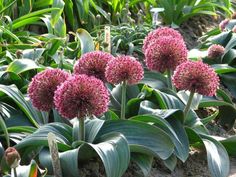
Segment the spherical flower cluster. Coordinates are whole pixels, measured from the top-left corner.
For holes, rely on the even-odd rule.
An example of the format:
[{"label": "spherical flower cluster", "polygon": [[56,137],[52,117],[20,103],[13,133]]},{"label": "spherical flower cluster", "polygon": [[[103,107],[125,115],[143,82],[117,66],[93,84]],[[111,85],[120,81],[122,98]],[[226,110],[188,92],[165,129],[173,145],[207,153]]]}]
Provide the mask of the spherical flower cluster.
[{"label": "spherical flower cluster", "polygon": [[163,36],[165,37],[158,38],[158,39],[151,42],[150,47],[146,50],[145,55],[145,60],[147,67],[151,70],[158,71],[162,73],[166,71],[167,70],[173,70],[180,64],[186,61],[187,61],[187,57],[188,51],[184,42],[184,41],[177,39],[179,38],[175,38],[168,36]]},{"label": "spherical flower cluster", "polygon": [[103,81],[104,82],[106,82],[105,73],[105,69],[108,62],[114,58],[111,54],[100,51],[93,51],[95,52],[90,52],[83,55],[76,63],[74,67],[74,73],[77,74],[85,74],[89,76],[93,76]]},{"label": "spherical flower cluster", "polygon": [[216,44],[211,45],[208,49],[208,58],[212,59],[220,57],[223,55],[225,50],[223,46]]},{"label": "spherical flower cluster", "polygon": [[217,89],[219,85],[219,78],[215,72],[209,65],[205,64],[201,61],[194,62],[192,61],[187,61],[177,67],[174,73],[172,80],[177,89],[183,90],[187,90],[201,94],[207,96],[212,96],[216,94]]},{"label": "spherical flower cluster", "polygon": [[10,167],[11,168],[17,168],[15,167],[19,166],[20,160],[20,156],[16,149],[13,147],[8,147],[6,150],[4,155],[7,163]]},{"label": "spherical flower cluster", "polygon": [[143,49],[142,47],[144,54],[147,48],[148,48],[152,41],[158,39],[160,37],[167,36],[171,36],[169,37],[175,38],[179,40],[183,41],[183,38],[181,34],[177,31],[171,28],[167,27],[161,27],[157,29],[153,31],[152,31],[148,34],[144,40],[143,45]]},{"label": "spherical flower cluster", "polygon": [[224,31],[230,20],[228,19],[224,19],[226,20],[221,21],[219,25],[220,30],[223,31]]},{"label": "spherical flower cluster", "polygon": [[105,74],[108,82],[112,83],[113,84],[118,84],[122,82],[123,81],[128,81],[126,82],[130,85],[138,83],[143,77],[144,73],[143,68],[140,62],[138,62],[135,58],[128,56],[126,56],[122,55],[124,56],[119,56],[117,57],[113,60],[108,63]]},{"label": "spherical flower cluster", "polygon": [[69,73],[66,72],[60,69],[47,69],[42,72],[38,73],[37,75],[33,77],[32,81],[29,85],[28,89],[28,93],[34,107],[42,111],[50,111],[54,106],[53,100],[54,92],[60,84],[64,82],[69,76]]},{"label": "spherical flower cluster", "polygon": [[82,75],[75,75],[71,77],[61,85],[58,88],[55,92],[54,99],[55,106],[58,111],[63,117],[71,119],[77,116],[79,118],[87,116],[92,115],[98,116],[107,111],[108,107],[109,99],[109,95],[108,91],[104,85],[102,81],[92,76]]}]

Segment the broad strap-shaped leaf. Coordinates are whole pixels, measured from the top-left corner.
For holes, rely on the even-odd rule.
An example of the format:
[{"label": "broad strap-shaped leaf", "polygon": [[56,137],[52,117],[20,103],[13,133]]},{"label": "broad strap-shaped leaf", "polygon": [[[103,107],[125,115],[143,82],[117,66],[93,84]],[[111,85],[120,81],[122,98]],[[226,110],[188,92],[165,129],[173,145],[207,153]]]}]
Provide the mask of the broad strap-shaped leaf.
[{"label": "broad strap-shaped leaf", "polygon": [[[33,159],[30,164],[26,166],[27,165],[21,166],[21,165],[16,168],[17,176],[18,177],[37,177],[38,173],[39,174],[38,170],[38,166],[36,162]],[[13,168],[12,170],[12,175],[13,173]]]},{"label": "broad strap-shaped leaf", "polygon": [[206,149],[207,153],[208,166],[211,173],[213,177],[227,177],[229,174],[230,166],[229,162],[230,164],[229,158],[227,152],[222,144],[209,136],[203,135],[201,135],[202,139]]},{"label": "broad strap-shaped leaf", "polygon": [[153,161],[153,156],[146,155],[144,154],[136,153],[132,153],[131,156],[131,162],[132,160],[135,164],[136,163],[143,173],[144,176],[148,176],[151,170]]},{"label": "broad strap-shaped leaf", "polygon": [[189,153],[189,145],[188,138],[184,129],[183,125],[180,120],[182,118],[178,119],[174,117],[176,116],[180,116],[179,117],[183,116],[183,115],[182,111],[178,110],[171,109],[167,110],[163,110],[153,109],[149,108],[149,112],[146,112],[146,114],[142,115],[135,116],[130,119],[135,120],[136,120],[144,122],[149,122],[154,123],[154,125],[160,128],[168,134],[171,138],[175,145],[175,155],[179,158],[184,162],[188,157]]},{"label": "broad strap-shaped leaf", "polygon": [[20,74],[26,71],[28,71],[34,69],[38,69],[43,68],[39,66],[35,63],[36,62],[30,59],[17,59],[15,60],[8,66],[7,71],[9,72],[13,72],[17,74]]},{"label": "broad strap-shaped leaf", "polygon": [[32,134],[23,139],[23,140],[16,145],[16,148],[19,149],[28,148],[32,146],[37,147],[48,146],[48,141],[47,136],[49,132],[51,132],[55,134],[58,142],[58,149],[62,151],[68,150],[71,149],[72,141],[72,128],[66,124],[60,123],[51,123],[41,127],[36,131]]},{"label": "broad strap-shaped leaf", "polygon": [[81,28],[77,30],[77,35],[80,41],[81,49],[81,55],[82,55],[88,52],[94,51],[94,49],[95,49],[93,40],[89,33],[84,29]]},{"label": "broad strap-shaped leaf", "polygon": [[223,145],[227,151],[229,155],[236,156],[236,147],[235,149],[236,145],[236,135],[233,135],[233,136],[226,138],[222,138],[221,136],[219,141],[220,141],[222,145],[223,143]]},{"label": "broad strap-shaped leaf", "polygon": [[[40,126],[37,124],[40,122],[39,118],[37,114],[37,111],[33,108],[31,104],[28,103],[25,99],[23,95],[14,85],[9,86],[1,85],[0,83],[0,91],[4,93],[9,96],[9,97],[13,99],[13,100],[19,107],[27,116],[32,124],[36,127]],[[36,118],[37,120],[37,121],[35,120]]]},{"label": "broad strap-shaped leaf", "polygon": [[229,158],[226,150],[222,144],[214,138],[208,135],[204,134],[199,134],[194,130],[190,128],[186,127],[186,131],[188,135],[190,142],[193,146],[202,147],[204,146],[206,150],[207,154],[208,166],[210,172],[212,176],[213,177],[227,177],[229,173],[229,169],[230,167],[229,162]]},{"label": "broad strap-shaped leaf", "polygon": [[100,130],[98,134],[96,139],[100,137],[101,136],[111,132],[118,132],[123,134],[126,138],[130,146],[131,150],[131,152],[137,152],[155,156],[159,157],[163,159],[166,159],[173,153],[174,149],[174,145],[170,137],[166,132],[159,128],[155,126],[144,123],[139,121],[129,120],[109,120],[111,121],[106,121]]},{"label": "broad strap-shaped leaf", "polygon": [[[99,142],[97,144],[93,144],[84,142],[76,149],[66,151],[59,154],[62,170],[64,176],[79,177],[79,171],[78,167],[79,163],[85,164],[89,162],[92,157],[100,158],[105,168],[107,177],[121,177],[128,167],[130,159],[130,153],[129,146],[127,141],[123,135],[119,133],[109,133],[99,138]],[[40,161],[43,166],[48,167],[49,173],[53,173],[52,172],[51,158],[48,150],[43,150],[39,156]]]}]

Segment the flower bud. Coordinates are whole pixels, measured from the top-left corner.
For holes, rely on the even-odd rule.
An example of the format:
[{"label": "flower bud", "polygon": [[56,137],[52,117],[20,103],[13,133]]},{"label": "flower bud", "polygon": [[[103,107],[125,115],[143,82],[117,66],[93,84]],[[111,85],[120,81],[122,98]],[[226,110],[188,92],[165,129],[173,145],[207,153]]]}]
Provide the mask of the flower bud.
[{"label": "flower bud", "polygon": [[20,156],[16,149],[13,147],[9,147],[5,152],[5,158],[8,165],[12,168],[17,168],[15,167],[19,166],[20,160]]}]

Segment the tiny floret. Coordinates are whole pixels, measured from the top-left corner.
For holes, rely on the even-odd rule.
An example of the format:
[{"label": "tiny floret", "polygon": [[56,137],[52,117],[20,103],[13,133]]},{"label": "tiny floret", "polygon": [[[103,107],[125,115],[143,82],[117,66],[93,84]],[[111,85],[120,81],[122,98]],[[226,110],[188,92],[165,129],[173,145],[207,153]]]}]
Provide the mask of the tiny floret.
[{"label": "tiny floret", "polygon": [[108,82],[112,83],[113,84],[118,84],[126,80],[129,85],[137,84],[143,77],[144,73],[143,68],[140,62],[139,62],[134,58],[130,56],[127,56],[123,55],[117,57],[113,60],[108,63],[105,74]]},{"label": "tiny floret", "polygon": [[31,101],[34,107],[41,111],[49,111],[53,108],[54,108],[53,98],[54,96],[54,92],[60,84],[64,82],[69,76],[70,74],[60,69],[47,69],[42,72],[41,72],[34,76],[28,88],[28,93]]},{"label": "tiny floret", "polygon": [[61,85],[58,88],[55,92],[54,100],[55,106],[59,113],[64,117],[70,119],[76,117],[80,118],[93,115],[98,116],[102,114],[107,111],[108,107],[109,99],[109,94],[107,89],[102,81],[92,76],[82,75],[75,75],[71,77]]},{"label": "tiny floret", "polygon": [[111,54],[100,51],[93,51],[95,52],[90,52],[83,55],[82,56],[76,63],[74,67],[74,73],[77,74],[85,74],[89,76],[93,76],[103,81],[104,82],[106,82],[105,73],[105,69],[108,62],[114,58]]},{"label": "tiny floret", "polygon": [[201,61],[194,62],[192,61],[187,61],[177,67],[174,73],[172,80],[176,88],[180,90],[187,90],[201,94],[207,96],[214,96],[219,86],[219,78],[215,72],[214,69],[209,66],[209,65],[205,64]]}]

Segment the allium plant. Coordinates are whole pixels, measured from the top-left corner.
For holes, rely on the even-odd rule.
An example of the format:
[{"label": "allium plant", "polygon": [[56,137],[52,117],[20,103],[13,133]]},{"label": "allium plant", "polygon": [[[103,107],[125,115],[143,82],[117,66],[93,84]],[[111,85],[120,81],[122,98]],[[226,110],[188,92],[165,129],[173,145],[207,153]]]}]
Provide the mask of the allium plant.
[{"label": "allium plant", "polygon": [[125,112],[126,92],[126,88],[127,84],[131,85],[136,84],[143,78],[144,73],[143,68],[140,62],[139,62],[134,58],[130,56],[126,56],[122,55],[117,57],[113,60],[108,63],[105,74],[108,82],[109,82],[113,84],[117,84],[121,83],[122,85],[122,92],[121,111],[121,119],[125,119]]},{"label": "allium plant", "polygon": [[174,84],[177,89],[182,90],[186,90],[190,91],[190,94],[189,99],[184,111],[186,117],[186,115],[187,115],[191,105],[194,94],[194,93],[198,93],[207,96],[214,96],[219,86],[219,78],[215,72],[214,69],[209,66],[209,65],[205,64],[201,61],[194,62],[192,61],[188,61],[178,66],[175,71],[172,79]]},{"label": "allium plant", "polygon": [[84,119],[88,116],[94,115],[98,116],[102,114],[107,111],[108,107],[109,99],[109,94],[107,89],[102,81],[92,76],[82,75],[74,75],[67,80],[61,85],[56,89],[54,99],[55,106],[58,111],[63,117],[71,119],[75,117],[79,118],[80,126],[80,133],[79,135],[81,140],[84,140]]},{"label": "allium plant", "polygon": [[100,51],[93,51],[95,52],[90,52],[85,54],[78,60],[74,66],[74,73],[77,74],[85,74],[89,76],[93,76],[103,81],[104,82],[106,82],[105,73],[105,69],[108,62],[114,58],[111,54]]},{"label": "allium plant", "polygon": [[177,31],[171,28],[167,27],[161,27],[155,30],[150,32],[146,37],[143,42],[143,48],[142,48],[144,53],[151,43],[153,41],[161,37],[166,36],[167,36],[178,39],[179,40],[183,41],[183,38],[181,34]]},{"label": "allium plant", "polygon": [[174,38],[171,36],[162,36],[164,37],[159,37],[158,39],[150,41],[150,45],[145,51],[145,61],[148,68],[148,69],[156,71],[163,73],[167,71],[169,82],[168,81],[169,87],[169,88],[173,88],[171,80],[172,71],[174,71],[177,66],[182,63],[186,61],[187,61],[187,57],[188,51],[185,44],[183,40],[181,40],[178,38]]},{"label": "allium plant", "polygon": [[224,53],[225,49],[223,46],[216,44],[211,45],[208,49],[208,58],[213,59],[221,57]]},{"label": "allium plant", "polygon": [[41,111],[50,111],[53,107],[54,109],[54,101],[53,103],[54,92],[60,84],[64,82],[70,75],[70,74],[60,69],[47,69],[44,71],[39,73],[35,76],[33,77],[32,81],[29,85],[28,89],[28,93],[34,107]]}]

